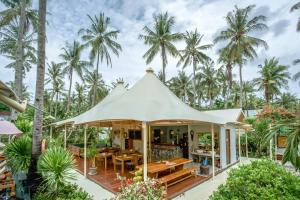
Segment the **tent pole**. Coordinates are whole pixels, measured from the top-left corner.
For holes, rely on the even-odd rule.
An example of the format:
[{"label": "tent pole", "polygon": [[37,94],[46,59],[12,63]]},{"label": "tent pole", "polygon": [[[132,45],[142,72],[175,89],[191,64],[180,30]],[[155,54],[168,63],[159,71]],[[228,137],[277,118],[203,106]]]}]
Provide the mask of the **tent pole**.
[{"label": "tent pole", "polygon": [[271,138],[270,141],[269,151],[270,155],[270,159],[272,160],[272,148],[273,138]]},{"label": "tent pole", "polygon": [[84,176],[87,177],[87,131],[88,125],[86,124],[84,128]]},{"label": "tent pole", "polygon": [[277,158],[277,135],[276,132],[274,137],[276,138],[274,138],[275,144],[275,154],[274,157],[276,162]]},{"label": "tent pole", "polygon": [[143,137],[144,135],[143,140],[143,162],[144,160],[143,167],[143,178],[145,182],[147,179],[147,137],[148,133],[147,135],[148,130],[147,128],[147,124],[146,122],[142,122],[142,125]]},{"label": "tent pole", "polygon": [[246,142],[246,156],[248,159],[248,143],[247,136],[247,132],[245,132],[245,134],[246,138],[245,136]]},{"label": "tent pole", "polygon": [[66,149],[66,144],[67,136],[66,138],[67,134],[67,127],[65,123],[64,139],[64,149]]},{"label": "tent pole", "polygon": [[152,160],[152,156],[151,141],[151,128],[149,124],[148,129],[148,134],[149,148],[149,162],[153,161]]},{"label": "tent pole", "polygon": [[238,128],[237,132],[238,130],[238,138],[239,152],[239,163],[241,160],[241,142],[240,133],[240,129]]},{"label": "tent pole", "polygon": [[212,179],[214,179],[215,173],[215,159],[214,144],[215,146],[214,137],[214,124],[211,124],[211,129],[212,139],[211,143],[212,141]]}]

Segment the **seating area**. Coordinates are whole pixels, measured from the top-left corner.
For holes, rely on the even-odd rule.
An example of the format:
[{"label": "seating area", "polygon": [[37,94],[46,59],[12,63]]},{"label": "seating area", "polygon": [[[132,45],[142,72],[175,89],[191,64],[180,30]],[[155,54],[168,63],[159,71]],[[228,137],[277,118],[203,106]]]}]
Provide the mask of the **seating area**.
[{"label": "seating area", "polygon": [[3,157],[3,153],[0,153],[0,199],[9,199],[16,196],[16,192],[15,189],[16,189],[12,174],[7,167],[7,165],[4,155]]}]

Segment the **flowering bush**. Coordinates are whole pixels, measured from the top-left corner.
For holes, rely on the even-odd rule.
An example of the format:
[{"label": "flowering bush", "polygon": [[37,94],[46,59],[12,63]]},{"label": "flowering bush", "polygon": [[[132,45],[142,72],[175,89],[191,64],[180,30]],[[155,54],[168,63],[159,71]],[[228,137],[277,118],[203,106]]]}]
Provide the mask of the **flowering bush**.
[{"label": "flowering bush", "polygon": [[146,181],[139,181],[135,182],[131,181],[127,181],[125,186],[122,187],[121,190],[112,200],[161,200],[165,198],[166,193],[163,186],[162,186],[154,179],[149,179]]}]

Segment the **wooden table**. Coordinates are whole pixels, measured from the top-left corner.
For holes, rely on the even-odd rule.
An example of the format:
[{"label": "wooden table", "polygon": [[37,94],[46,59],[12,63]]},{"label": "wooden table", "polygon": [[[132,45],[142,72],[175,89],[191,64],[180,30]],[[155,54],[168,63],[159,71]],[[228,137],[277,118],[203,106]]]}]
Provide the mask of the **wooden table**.
[{"label": "wooden table", "polygon": [[[116,156],[115,159],[115,161],[120,161],[122,165],[121,166],[121,174],[124,174],[124,165],[126,164],[123,164],[127,161],[131,161],[135,159],[133,158],[137,156],[139,158],[137,159],[142,158],[142,155],[140,154],[132,153],[134,154],[126,155]],[[116,163],[114,163],[114,169],[116,172]]]},{"label": "wooden table", "polygon": [[[168,163],[164,162],[158,162],[148,163],[147,168],[148,174],[149,172],[150,177],[153,177],[158,178],[158,173],[161,172],[174,168],[177,170],[183,169],[183,165],[191,162],[193,161],[185,158],[174,158],[166,161],[168,161]],[[137,167],[142,169],[143,165],[141,165]]]},{"label": "wooden table", "polygon": [[[199,161],[200,163],[200,158],[203,157],[208,157],[206,158],[212,157],[212,153],[203,153],[205,152],[202,153],[194,152],[190,153],[194,156],[198,156]],[[217,159],[221,158],[220,157],[220,155],[215,153],[214,152],[214,157]]]},{"label": "wooden table", "polygon": [[107,158],[108,158],[112,157],[112,153],[101,153],[95,157],[98,159],[98,158],[103,159],[104,159],[105,167],[105,171],[107,168]]}]

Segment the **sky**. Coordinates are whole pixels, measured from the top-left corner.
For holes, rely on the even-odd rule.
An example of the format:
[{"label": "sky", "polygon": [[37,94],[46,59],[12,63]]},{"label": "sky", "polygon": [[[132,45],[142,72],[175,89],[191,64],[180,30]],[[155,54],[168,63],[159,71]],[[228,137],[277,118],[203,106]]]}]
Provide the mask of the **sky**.
[{"label": "sky", "polygon": [[[235,5],[239,7],[244,7],[254,3],[256,6],[252,16],[260,14],[267,16],[267,24],[270,30],[253,33],[253,36],[259,37],[267,42],[269,46],[268,51],[261,48],[257,49],[258,57],[254,60],[246,64],[243,68],[243,76],[245,80],[250,80],[258,76],[258,65],[263,63],[265,59],[275,57],[279,59],[280,64],[289,65],[289,71],[292,75],[300,70],[300,65],[296,66],[292,65],[293,60],[300,57],[299,49],[300,39],[300,33],[296,33],[296,25],[297,21],[300,16],[300,11],[291,13],[289,11],[292,5],[298,1],[291,0],[242,0],[136,0],[48,0],[47,10],[49,14],[47,16],[47,39],[46,50],[47,62],[60,62],[59,54],[61,54],[66,42],[80,41],[78,34],[79,28],[86,28],[91,24],[86,14],[93,15],[99,15],[100,12],[104,12],[106,16],[111,17],[111,28],[120,30],[118,41],[122,46],[123,50],[118,57],[112,54],[112,68],[105,65],[106,63],[100,64],[100,70],[106,83],[110,83],[118,78],[123,78],[124,81],[132,85],[145,74],[145,70],[149,67],[153,68],[156,73],[162,68],[160,57],[156,57],[148,66],[142,57],[148,48],[142,41],[138,39],[138,35],[142,33],[142,29],[146,25],[151,27],[153,20],[153,14],[168,11],[169,14],[175,17],[176,23],[174,27],[174,31],[182,33],[196,29],[204,36],[203,44],[210,44],[220,31],[226,27],[225,17],[228,12],[233,10]],[[14,70],[4,68],[10,61],[4,57],[0,55],[0,79],[5,82],[14,80]],[[35,90],[36,70],[36,65],[31,70],[26,76],[24,82],[28,87],[30,91],[33,95]],[[178,59],[169,57],[167,68],[167,79],[177,74],[181,67],[176,67]],[[300,97],[300,87],[296,82],[290,81],[289,86],[289,91]],[[217,44],[212,49],[207,51],[208,55],[215,60],[218,58],[217,51],[221,46]],[[83,53],[82,60],[88,60],[88,48]],[[184,49],[184,42],[176,43],[178,49]],[[33,7],[37,8],[39,1],[33,0]],[[238,70],[236,66],[233,73],[238,74]],[[191,68],[186,68],[187,73],[191,73]],[[80,82],[79,77],[75,77],[75,81]],[[4,9],[4,5],[0,5],[0,10]],[[64,88],[68,88],[67,80]],[[239,79],[237,75],[235,79]]]}]

